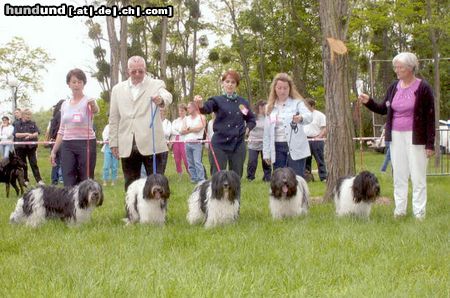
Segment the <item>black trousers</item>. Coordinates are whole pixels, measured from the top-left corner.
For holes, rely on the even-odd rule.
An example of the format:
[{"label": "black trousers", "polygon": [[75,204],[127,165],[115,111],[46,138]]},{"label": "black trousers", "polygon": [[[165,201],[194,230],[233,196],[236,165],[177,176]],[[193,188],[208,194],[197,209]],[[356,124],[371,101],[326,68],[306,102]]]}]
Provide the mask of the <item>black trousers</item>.
[{"label": "black trousers", "polygon": [[[227,164],[228,166],[228,170],[232,170],[238,174],[240,178],[242,178],[243,172],[244,163],[246,156],[246,146],[244,141],[233,151],[223,150],[217,147],[212,146],[217,159],[217,161],[221,170],[227,170]],[[218,171],[213,155],[211,148],[210,147],[209,154],[209,160],[212,167],[211,176]]]},{"label": "black trousers", "polygon": [[[131,183],[140,178],[140,173],[142,164],[144,165],[147,175],[153,174],[153,155],[144,156],[139,152],[137,147],[135,143],[133,142],[132,150],[130,156],[126,158],[121,158],[122,164],[122,168],[124,176],[125,184],[125,192]],[[156,163],[156,173],[164,175],[167,163],[168,153],[167,151],[155,155]]]},{"label": "black trousers", "polygon": [[33,173],[34,179],[35,177],[36,182],[38,182],[42,180],[38,166],[37,161],[36,153],[37,147],[33,147],[35,148],[15,148],[16,153],[21,159],[25,164],[25,166],[24,177],[25,181],[29,181],[28,175],[27,158]]},{"label": "black trousers", "polygon": [[96,139],[91,139],[89,142],[89,174],[87,173],[88,169],[87,146],[88,140],[73,140],[63,141],[60,148],[61,158],[61,164],[64,186],[73,186],[88,178],[94,179],[94,174],[96,163]]},{"label": "black trousers", "polygon": [[307,157],[306,161],[306,165],[305,167],[311,174],[312,162],[313,155],[315,159],[318,167],[319,177],[321,181],[327,179],[327,172],[324,157],[324,141],[309,141],[310,150],[311,152],[311,156]]},{"label": "black trousers", "polygon": [[266,164],[263,158],[262,150],[258,150],[248,149],[247,173],[247,179],[251,180],[255,180],[255,175],[258,163],[258,158],[259,154],[261,156],[261,160],[264,176],[263,175],[263,180],[267,182],[271,180],[271,165]]}]

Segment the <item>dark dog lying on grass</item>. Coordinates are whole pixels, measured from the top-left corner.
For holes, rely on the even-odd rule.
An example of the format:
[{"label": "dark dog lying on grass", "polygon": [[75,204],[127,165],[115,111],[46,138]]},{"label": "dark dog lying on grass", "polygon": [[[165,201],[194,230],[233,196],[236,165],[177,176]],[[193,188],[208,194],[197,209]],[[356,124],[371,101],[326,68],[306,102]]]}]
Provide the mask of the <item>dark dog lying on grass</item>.
[{"label": "dark dog lying on grass", "polygon": [[16,192],[17,196],[24,194],[24,187],[26,187],[24,178],[25,164],[14,152],[10,152],[9,158],[5,158],[0,161],[0,183],[6,183],[6,197],[9,197],[10,185],[12,185]]}]

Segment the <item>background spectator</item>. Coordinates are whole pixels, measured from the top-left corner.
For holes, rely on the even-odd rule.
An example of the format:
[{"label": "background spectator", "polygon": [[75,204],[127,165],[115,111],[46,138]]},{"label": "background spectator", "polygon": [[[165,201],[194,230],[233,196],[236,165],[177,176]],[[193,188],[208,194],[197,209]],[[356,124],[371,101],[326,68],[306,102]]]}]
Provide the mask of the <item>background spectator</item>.
[{"label": "background spectator", "polygon": [[187,109],[186,104],[182,103],[178,105],[178,117],[172,123],[172,140],[174,140],[173,147],[173,153],[177,172],[180,178],[182,174],[182,162],[183,162],[187,173],[189,174],[188,165],[185,148],[185,143],[177,141],[184,141],[184,135],[180,134],[183,128],[183,123],[187,113]]},{"label": "background spectator", "polygon": [[[39,129],[34,121],[32,121],[32,112],[28,109],[24,109],[21,114],[21,120],[15,122],[14,133],[14,142],[29,142],[38,141],[38,136],[40,133]],[[37,145],[31,144],[15,144],[15,150],[17,154],[22,160],[25,164],[25,170],[24,175],[25,183],[28,187],[29,182],[28,175],[27,158],[33,173],[34,178],[38,184],[43,185],[45,184],[41,177],[37,162],[36,149],[37,151]]]},{"label": "background spectator", "polygon": [[261,159],[264,176],[262,181],[269,182],[271,178],[271,166],[263,161],[263,139],[264,131],[265,109],[266,101],[260,101],[255,104],[256,120],[256,126],[250,131],[248,139],[248,152],[247,177],[248,181],[253,181],[255,178],[255,174],[257,167],[258,161],[258,157],[261,156]]},{"label": "background spectator", "polygon": [[317,164],[319,175],[320,181],[326,181],[327,176],[327,172],[324,155],[325,141],[320,139],[326,138],[326,116],[321,112],[315,109],[316,103],[314,99],[308,98],[305,99],[309,106],[309,110],[312,114],[312,122],[304,126],[305,133],[308,138],[311,156],[307,157],[306,162],[305,170],[312,174],[312,157],[314,156]]},{"label": "background spectator", "polygon": [[6,115],[2,117],[2,123],[0,129],[0,153],[1,157],[6,158],[10,157],[9,156],[10,150],[11,152],[13,148],[13,144],[4,144],[10,142],[14,141],[13,140],[13,136],[14,128],[10,123],[10,119]]},{"label": "background spectator", "polygon": [[101,151],[104,153],[103,176],[103,186],[106,186],[109,181],[111,181],[111,186],[114,186],[117,180],[117,176],[118,166],[119,161],[113,155],[109,145],[109,124],[107,124],[104,129],[102,135],[103,140],[104,144]]}]

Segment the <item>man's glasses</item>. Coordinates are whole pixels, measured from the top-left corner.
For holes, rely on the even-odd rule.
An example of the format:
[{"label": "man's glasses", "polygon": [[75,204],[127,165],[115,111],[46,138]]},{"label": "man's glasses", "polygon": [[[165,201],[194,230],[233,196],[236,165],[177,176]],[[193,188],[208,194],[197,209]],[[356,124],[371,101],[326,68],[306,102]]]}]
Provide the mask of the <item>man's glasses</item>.
[{"label": "man's glasses", "polygon": [[134,75],[137,74],[143,74],[146,72],[143,70],[133,70],[129,72]]}]

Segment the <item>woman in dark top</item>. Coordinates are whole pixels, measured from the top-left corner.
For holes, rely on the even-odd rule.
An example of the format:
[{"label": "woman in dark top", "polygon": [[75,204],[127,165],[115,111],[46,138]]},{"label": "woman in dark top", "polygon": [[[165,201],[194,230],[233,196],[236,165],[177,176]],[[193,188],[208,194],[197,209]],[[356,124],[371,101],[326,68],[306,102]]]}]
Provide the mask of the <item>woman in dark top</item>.
[{"label": "woman in dark top", "polygon": [[[32,112],[28,109],[22,110],[22,117],[20,121],[15,122],[14,129],[14,142],[29,142],[38,141],[38,136],[40,132],[35,122],[31,120]],[[28,158],[29,163],[31,167],[33,174],[38,184],[45,185],[41,177],[40,172],[38,167],[36,155],[37,145],[25,144],[24,145],[16,144],[15,147],[16,154],[20,157],[26,166],[26,159]],[[25,167],[25,174],[24,172],[25,184],[28,185],[29,183],[28,175],[27,171],[27,167]]]},{"label": "woman in dark top", "polygon": [[197,95],[194,99],[203,114],[215,113],[216,117],[213,126],[214,134],[211,141],[212,149],[209,153],[209,158],[212,165],[212,174],[218,171],[213,154],[215,154],[220,170],[226,170],[228,164],[228,169],[235,171],[241,178],[243,173],[243,169],[246,153],[246,148],[244,138],[247,132],[254,128],[256,124],[255,116],[251,110],[249,102],[245,99],[237,95],[236,89],[239,84],[240,78],[239,74],[233,70],[227,70],[222,77],[222,84],[224,92],[222,95],[211,97],[204,104],[201,96]]},{"label": "woman in dark top", "polygon": [[388,89],[383,102],[377,103],[366,94],[361,94],[358,99],[372,111],[383,115],[387,114],[385,129],[385,141],[390,141],[390,151],[393,170],[395,208],[394,217],[404,217],[407,212],[408,188],[408,180],[411,175],[412,187],[412,197],[413,213],[416,219],[421,220],[425,219],[427,197],[426,174],[428,160],[434,153],[435,121],[434,98],[432,89],[427,82],[416,77],[416,73],[418,69],[418,61],[416,55],[405,52],[397,55],[393,60],[393,66],[398,79]]}]

